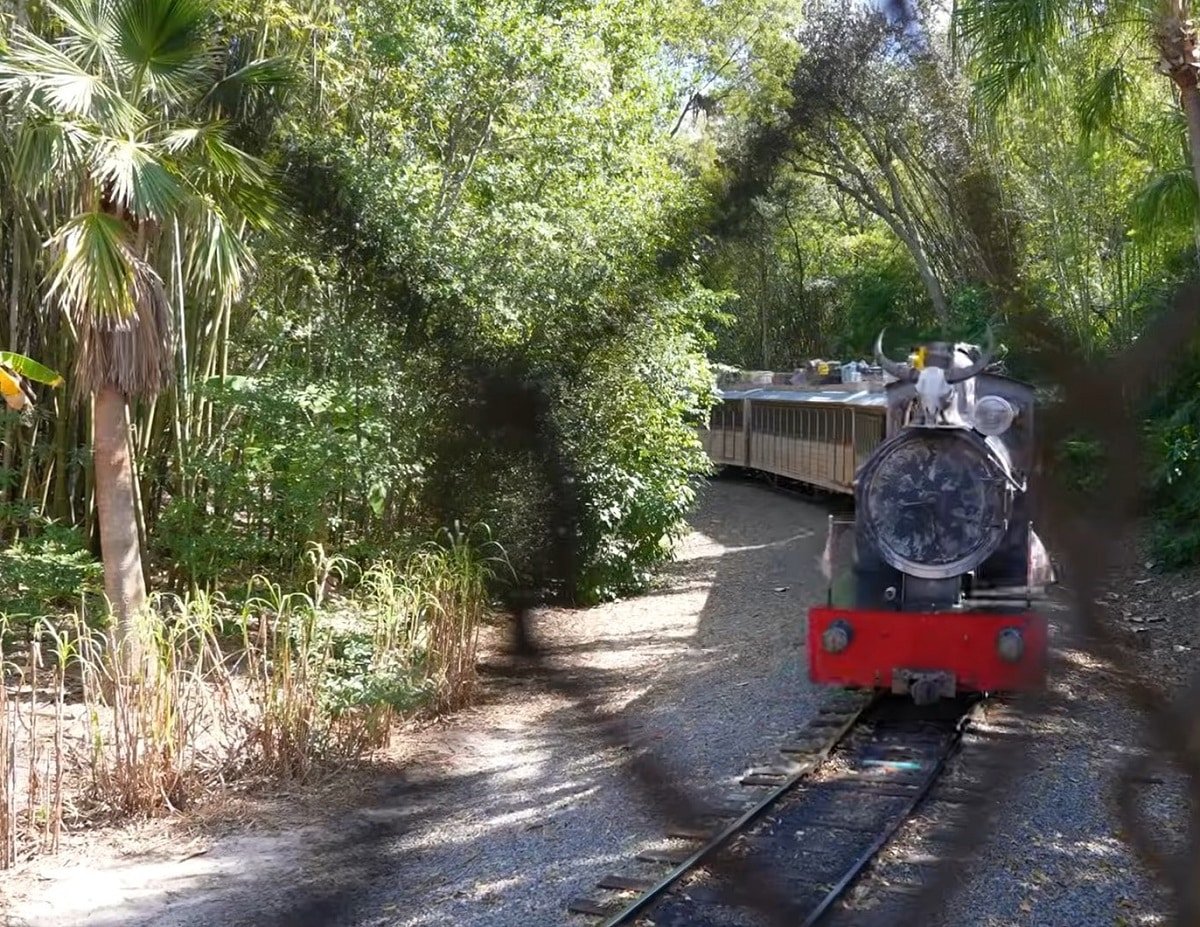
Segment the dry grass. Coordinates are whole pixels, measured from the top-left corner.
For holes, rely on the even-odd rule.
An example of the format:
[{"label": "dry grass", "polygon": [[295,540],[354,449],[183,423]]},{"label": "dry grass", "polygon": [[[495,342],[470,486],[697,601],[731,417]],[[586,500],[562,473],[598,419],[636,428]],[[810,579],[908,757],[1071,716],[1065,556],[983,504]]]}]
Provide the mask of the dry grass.
[{"label": "dry grass", "polygon": [[343,579],[357,567],[314,547],[307,590],[289,592],[264,577],[255,577],[236,605],[221,595],[157,598],[141,619],[144,658],[135,674],[113,673],[112,639],[79,616],[68,622],[40,621],[21,660],[0,651],[4,680],[0,690],[0,868],[57,848],[65,820],[84,822],[191,808],[232,784],[307,779],[316,771],[359,762],[383,745],[395,720],[419,709],[449,710],[469,704],[475,693],[475,656],[479,628],[487,609],[487,588],[504,556],[490,543],[455,531],[418,551],[400,567],[388,561],[363,571],[350,596],[328,596],[332,577]]},{"label": "dry grass", "polygon": [[[52,687],[49,692],[39,692],[34,681],[40,676],[41,648],[36,644],[27,651],[16,686],[0,685],[0,796],[0,868],[7,868],[15,863],[20,853],[54,852],[58,849],[63,819],[64,785],[64,728],[65,677],[61,665],[50,672]],[[39,698],[53,706],[48,725],[43,711],[39,710]],[[6,664],[6,656],[0,642],[0,668]],[[48,734],[49,750],[42,745]],[[21,750],[23,740],[28,749]],[[19,754],[26,759],[18,763]]]}]

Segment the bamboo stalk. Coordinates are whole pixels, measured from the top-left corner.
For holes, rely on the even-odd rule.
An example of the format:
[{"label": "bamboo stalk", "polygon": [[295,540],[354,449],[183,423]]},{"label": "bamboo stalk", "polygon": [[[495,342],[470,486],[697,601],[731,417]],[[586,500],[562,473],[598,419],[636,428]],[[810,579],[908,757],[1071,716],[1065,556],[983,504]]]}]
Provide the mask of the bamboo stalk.
[{"label": "bamboo stalk", "polygon": [[63,793],[64,771],[63,764],[64,746],[63,742],[65,687],[65,663],[60,659],[57,669],[57,692],[55,718],[54,759],[55,766],[54,770],[52,800],[49,818],[52,826],[50,843],[48,848],[50,852],[56,853],[60,847],[63,812]]},{"label": "bamboo stalk", "polygon": [[7,683],[4,677],[5,655],[2,636],[0,638],[0,869],[9,869],[16,863],[16,809],[15,804],[16,784],[15,743],[13,735],[16,723],[15,707],[10,706]]},{"label": "bamboo stalk", "polygon": [[37,671],[41,663],[40,656],[40,642],[36,634],[31,641],[27,661],[27,680],[30,691],[30,707],[28,733],[29,749],[29,768],[27,786],[27,813],[32,817],[37,804],[38,793],[37,760],[37,738],[38,734],[36,688],[37,684]]},{"label": "bamboo stalk", "polygon": [[[98,536],[95,503],[95,473],[94,466],[86,466],[84,470],[84,498],[83,503],[85,535],[89,540],[89,544],[94,544],[93,549],[98,550],[99,541]],[[84,446],[92,447],[94,433],[95,401],[93,396],[88,401],[87,414],[83,422],[84,434]]]},{"label": "bamboo stalk", "polygon": [[67,473],[69,424],[69,406],[65,390],[54,397],[55,417],[53,472],[54,476],[50,510],[55,519],[65,521],[71,519],[72,515],[69,498]]},{"label": "bamboo stalk", "polygon": [[131,462],[134,477],[131,481],[133,504],[138,534],[138,542],[141,553],[140,559],[143,575],[143,581],[147,587],[151,586],[149,571],[149,563],[145,514],[142,498],[142,482],[139,477],[140,469],[140,463],[137,451],[134,427],[126,428],[126,442]]}]

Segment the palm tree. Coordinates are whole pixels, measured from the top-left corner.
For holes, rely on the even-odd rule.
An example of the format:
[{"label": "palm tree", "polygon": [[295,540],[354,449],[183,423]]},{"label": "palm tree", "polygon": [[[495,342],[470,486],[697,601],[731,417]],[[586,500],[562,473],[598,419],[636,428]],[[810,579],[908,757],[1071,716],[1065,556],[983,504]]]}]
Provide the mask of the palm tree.
[{"label": "palm tree", "polygon": [[1068,69],[1088,68],[1090,77],[1078,96],[1079,115],[1085,132],[1111,121],[1129,95],[1134,82],[1130,69],[1152,54],[1157,70],[1172,81],[1185,122],[1195,191],[1200,189],[1200,51],[1189,0],[1111,0],[1102,4],[1073,0],[959,0],[955,10],[956,35],[971,61],[978,100],[986,111],[994,111],[1014,93],[1043,89]]},{"label": "palm tree", "polygon": [[[185,287],[194,298],[233,300],[251,261],[241,233],[269,220],[270,187],[265,166],[228,141],[231,102],[281,79],[278,61],[257,60],[230,72],[233,41],[223,38],[211,3],[201,0],[64,0],[47,4],[61,31],[49,40],[19,25],[13,28],[8,46],[0,50],[0,156],[15,188],[39,206],[19,213],[36,226],[25,231],[41,236],[45,305],[59,307],[70,321],[75,339],[74,387],[77,397],[94,399],[94,473],[106,589],[123,651],[137,650],[136,624],[146,599],[139,539],[128,409],[130,398],[155,395],[173,382],[172,311],[182,316]],[[178,284],[168,296],[159,268],[173,267]]]}]

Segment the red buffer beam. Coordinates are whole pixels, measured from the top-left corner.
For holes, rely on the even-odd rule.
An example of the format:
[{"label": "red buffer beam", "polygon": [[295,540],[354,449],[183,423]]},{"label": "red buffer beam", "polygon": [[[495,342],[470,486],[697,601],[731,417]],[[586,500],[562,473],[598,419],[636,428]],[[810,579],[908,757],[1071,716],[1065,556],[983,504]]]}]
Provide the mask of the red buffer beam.
[{"label": "red buffer beam", "polygon": [[957,613],[953,612],[929,613],[860,610],[823,606],[810,609],[807,638],[810,680],[821,684],[894,690],[902,686],[906,674],[938,673],[952,676],[957,692],[1010,692],[1043,687],[1046,673],[1047,625],[1044,617],[1034,614]]}]

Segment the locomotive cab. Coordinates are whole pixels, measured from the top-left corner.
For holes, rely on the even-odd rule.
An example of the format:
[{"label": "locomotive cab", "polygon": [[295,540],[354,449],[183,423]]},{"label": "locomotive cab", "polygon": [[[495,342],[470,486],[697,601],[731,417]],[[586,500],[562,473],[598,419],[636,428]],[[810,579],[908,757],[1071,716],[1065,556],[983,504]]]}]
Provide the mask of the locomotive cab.
[{"label": "locomotive cab", "polygon": [[1034,389],[1002,374],[986,372],[993,352],[970,345],[929,344],[916,354],[915,363],[897,364],[882,352],[882,333],[875,349],[881,365],[895,380],[887,385],[887,436],[856,472],[854,523],[831,521],[826,556],[831,583],[828,603],[810,611],[808,632],[810,676],[816,682],[910,693],[920,703],[966,691],[1010,691],[1040,685],[1044,677],[1046,626],[1033,607],[1053,578],[1045,551],[1032,526],[1029,482],[1033,468]]}]

